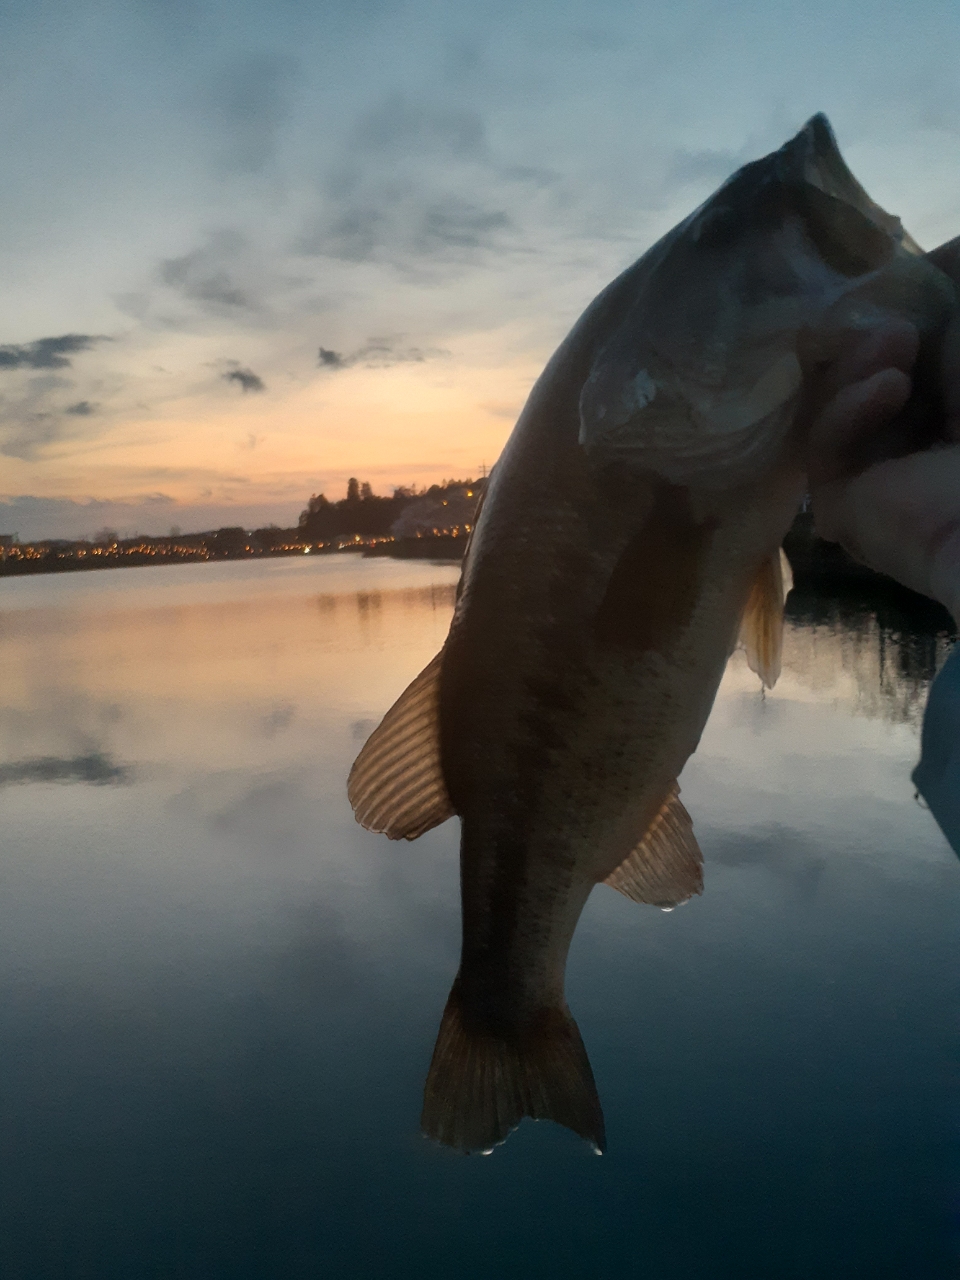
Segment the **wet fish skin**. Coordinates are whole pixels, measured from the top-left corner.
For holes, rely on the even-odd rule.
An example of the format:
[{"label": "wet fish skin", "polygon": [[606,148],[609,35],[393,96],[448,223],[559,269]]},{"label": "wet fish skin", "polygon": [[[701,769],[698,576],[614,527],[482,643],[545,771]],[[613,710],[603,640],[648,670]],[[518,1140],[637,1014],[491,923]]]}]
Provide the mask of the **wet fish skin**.
[{"label": "wet fish skin", "polygon": [[[632,896],[662,904],[701,891],[699,857],[674,782],[697,744],[746,612],[769,635],[756,661],[769,684],[776,677],[775,636],[780,612],[778,548],[804,493],[802,447],[795,424],[801,390],[796,334],[832,310],[837,322],[865,323],[879,306],[911,317],[932,345],[958,304],[953,286],[923,259],[897,222],[875,206],[846,171],[825,121],[817,117],[785,147],[742,171],[597,297],[540,377],[493,474],[466,558],[452,627],[436,669],[432,730],[423,693],[405,711],[402,698],[359,757],[350,781],[358,816],[395,837],[411,835],[455,812],[461,816],[462,956],[426,1084],[423,1123],[427,1135],[464,1150],[488,1149],[526,1115],[556,1119],[603,1148],[603,1118],[586,1054],[563,997],[564,969],[574,928],[593,885],[623,871]],[[430,792],[426,817],[390,824],[397,794],[409,806],[418,786]]]}]

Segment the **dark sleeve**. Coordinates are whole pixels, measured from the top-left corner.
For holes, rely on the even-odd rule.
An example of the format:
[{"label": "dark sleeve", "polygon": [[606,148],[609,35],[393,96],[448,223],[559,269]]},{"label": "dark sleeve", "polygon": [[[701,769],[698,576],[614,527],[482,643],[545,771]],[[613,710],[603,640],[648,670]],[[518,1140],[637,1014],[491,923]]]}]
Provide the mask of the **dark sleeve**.
[{"label": "dark sleeve", "polygon": [[936,678],[931,688],[923,723],[921,759],[912,776],[914,783],[955,852],[960,853],[960,645],[958,645]]}]

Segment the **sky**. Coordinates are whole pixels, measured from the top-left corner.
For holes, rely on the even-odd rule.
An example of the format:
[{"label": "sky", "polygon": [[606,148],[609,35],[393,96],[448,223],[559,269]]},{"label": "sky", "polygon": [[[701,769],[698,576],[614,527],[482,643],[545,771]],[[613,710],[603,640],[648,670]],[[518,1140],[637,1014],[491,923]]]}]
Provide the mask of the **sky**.
[{"label": "sky", "polygon": [[960,7],[953,1],[676,0],[672,3],[550,0],[269,0],[10,0],[0,8],[0,282],[0,533],[73,538],[108,525],[129,533],[294,522],[312,492],[339,498],[352,474],[379,490],[475,475],[493,464],[541,367],[592,297],[741,164],[778,146],[816,111],[826,111],[857,178],[928,249],[960,232]]}]

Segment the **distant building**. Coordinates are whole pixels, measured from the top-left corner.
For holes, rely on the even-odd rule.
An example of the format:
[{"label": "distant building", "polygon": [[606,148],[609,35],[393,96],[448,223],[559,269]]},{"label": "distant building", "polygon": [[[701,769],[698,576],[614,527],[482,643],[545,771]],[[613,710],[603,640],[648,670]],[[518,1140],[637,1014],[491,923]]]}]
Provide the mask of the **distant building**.
[{"label": "distant building", "polygon": [[17,533],[10,535],[0,535],[0,563],[5,562],[14,543],[17,542]]}]

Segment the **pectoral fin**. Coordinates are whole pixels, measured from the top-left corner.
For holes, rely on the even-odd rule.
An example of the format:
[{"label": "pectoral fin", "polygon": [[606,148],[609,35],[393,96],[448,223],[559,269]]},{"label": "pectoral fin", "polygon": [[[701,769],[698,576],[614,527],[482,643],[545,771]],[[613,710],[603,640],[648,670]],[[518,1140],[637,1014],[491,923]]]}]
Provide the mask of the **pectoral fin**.
[{"label": "pectoral fin", "polygon": [[668,908],[678,905],[703,891],[702,855],[693,832],[692,820],[680,800],[677,784],[673,783],[667,798],[640,842],[604,882],[635,901]]},{"label": "pectoral fin", "polygon": [[348,779],[348,795],[358,822],[368,829],[386,834],[389,838],[412,840],[455,814],[442,772],[439,735],[439,680],[442,651],[414,680],[388,712],[364,746],[354,764]]},{"label": "pectoral fin", "polygon": [[781,670],[781,663],[785,598],[792,586],[792,577],[789,564],[783,552],[779,551],[763,561],[755,579],[741,620],[738,642],[745,650],[749,668],[759,675],[764,686],[773,689]]}]

